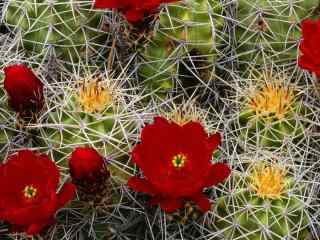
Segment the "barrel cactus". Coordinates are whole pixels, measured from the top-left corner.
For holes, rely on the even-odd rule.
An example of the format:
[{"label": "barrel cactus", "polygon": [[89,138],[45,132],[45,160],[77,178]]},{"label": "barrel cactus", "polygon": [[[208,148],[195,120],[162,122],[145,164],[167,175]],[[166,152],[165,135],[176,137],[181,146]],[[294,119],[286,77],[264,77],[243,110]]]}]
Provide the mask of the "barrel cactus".
[{"label": "barrel cactus", "polygon": [[271,149],[275,149],[281,147],[289,140],[293,143],[296,143],[303,138],[308,125],[306,120],[309,116],[308,109],[303,103],[295,86],[289,84],[287,87],[283,82],[271,81],[267,81],[262,85],[258,86],[244,97],[241,102],[240,112],[237,113],[238,117],[236,125],[236,130],[239,136],[242,145],[247,145],[262,146]]},{"label": "barrel cactus", "polygon": [[306,1],[296,0],[280,0],[276,1],[262,0],[236,0],[237,9],[235,33],[236,35],[236,50],[240,63],[246,63],[254,61],[258,64],[263,64],[271,60],[279,64],[297,59],[297,47],[299,43],[301,34],[300,25],[302,20],[316,15],[319,4],[319,0],[310,0]]},{"label": "barrel cactus", "polygon": [[176,86],[182,85],[184,87],[189,87],[202,81],[207,82],[213,78],[215,61],[217,57],[217,43],[219,40],[221,29],[224,24],[224,19],[222,16],[222,5],[219,1],[213,0],[188,0],[170,4],[160,13],[159,21],[151,35],[148,42],[144,43],[141,47],[141,52],[142,62],[139,70],[139,74],[145,81],[147,86],[153,90],[158,89],[166,92]]},{"label": "barrel cactus", "polygon": [[68,62],[75,62],[80,59],[84,59],[89,56],[98,55],[107,38],[107,34],[103,29],[104,22],[102,13],[92,11],[92,3],[82,0],[78,1],[58,0],[49,1],[17,0],[9,0],[7,5],[3,12],[5,22],[16,33],[20,47],[27,53],[27,56],[34,56],[42,58],[48,58],[52,56]]},{"label": "barrel cactus", "polygon": [[295,177],[294,179],[285,168],[275,163],[255,162],[249,166],[247,172],[239,172],[235,171],[227,184],[226,188],[230,189],[227,195],[220,197],[217,201],[215,209],[216,218],[215,225],[225,238],[223,239],[254,240],[268,239],[277,240],[288,239],[305,240],[309,236],[310,214],[304,202],[305,184],[300,182],[297,185]]},{"label": "barrel cactus", "polygon": [[[91,76],[81,80],[77,85],[62,89],[63,94],[62,98],[58,96],[52,110],[48,112],[46,121],[42,124],[33,126],[40,130],[39,140],[55,157],[65,165],[70,154],[75,147],[93,147],[109,160],[122,160],[121,168],[125,172],[126,170],[127,156],[132,139],[130,137],[135,130],[133,114],[127,106],[123,95],[118,84],[121,80],[106,78],[102,76],[95,77]],[[62,90],[57,88],[57,92]]]}]

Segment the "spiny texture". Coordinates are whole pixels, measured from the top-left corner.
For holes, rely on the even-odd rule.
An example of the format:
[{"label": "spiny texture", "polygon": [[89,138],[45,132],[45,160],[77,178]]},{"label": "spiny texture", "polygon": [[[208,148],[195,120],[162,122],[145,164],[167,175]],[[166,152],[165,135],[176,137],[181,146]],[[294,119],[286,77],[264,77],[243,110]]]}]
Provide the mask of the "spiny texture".
[{"label": "spiny texture", "polygon": [[8,154],[9,146],[14,136],[18,131],[15,130],[15,120],[13,112],[10,111],[8,107],[7,101],[7,97],[3,87],[3,75],[0,75],[0,161],[2,161],[6,156]]},{"label": "spiny texture", "polygon": [[240,172],[234,171],[232,178],[223,186],[229,192],[217,200],[216,209],[216,218],[214,223],[217,228],[221,232],[225,239],[236,239],[263,240],[272,239],[274,240],[287,239],[306,240],[309,235],[309,231],[310,219],[312,212],[309,212],[305,199],[308,195],[307,185],[307,181],[290,175],[289,170],[282,166],[273,163],[269,164],[264,162],[252,162],[244,172]]},{"label": "spiny texture", "polygon": [[[70,181],[77,186],[76,199],[56,212],[54,222],[33,239],[58,240],[103,240],[107,239],[136,240],[176,240],[320,240],[320,230],[320,151],[320,86],[317,77],[318,32],[315,21],[310,19],[305,32],[301,21],[317,15],[318,2],[314,0],[186,0],[169,2],[160,0],[89,0],[6,0],[4,5],[0,0],[0,9],[3,21],[0,26],[0,76],[6,67],[17,64],[27,65],[43,84],[43,107],[33,122],[24,121],[9,107],[8,97],[16,101],[21,97],[15,86],[10,88],[10,96],[5,91],[1,79],[0,88],[0,160],[6,164],[7,155],[26,148],[49,156],[57,166],[61,175],[59,187]],[[5,222],[0,210],[0,239],[24,240],[31,239],[24,233],[12,234],[12,224]],[[209,133],[221,133],[221,143],[217,149],[208,146]],[[32,199],[37,193],[36,187],[27,185],[16,193]],[[70,158],[79,147],[92,150],[99,158],[84,152],[70,165]],[[33,179],[44,175],[29,166],[22,173]],[[231,175],[222,184],[217,183],[229,172],[223,171],[221,163],[231,166]],[[95,10],[95,2],[114,4],[115,8]],[[167,127],[154,128],[154,117],[160,117]],[[14,179],[1,189],[13,190],[18,179]],[[27,74],[14,74],[14,78],[26,83]],[[298,54],[305,64],[297,65]],[[139,22],[131,21],[132,15],[139,18]],[[200,139],[199,135],[199,124],[203,127]],[[219,162],[220,169],[212,171]],[[60,188],[51,194],[60,193]]]},{"label": "spiny texture", "polygon": [[107,35],[104,29],[104,22],[102,13],[91,10],[92,2],[82,0],[78,1],[58,0],[47,1],[19,0],[10,0],[7,5],[4,15],[4,20],[13,31],[18,39],[18,44],[25,52],[29,56],[34,56],[47,59],[51,57],[55,57],[70,62],[76,62],[80,59],[86,59],[90,56],[95,56],[101,54],[101,49],[106,41]]},{"label": "spiny texture", "polygon": [[62,90],[62,95],[57,97],[52,103],[53,110],[48,113],[46,122],[41,125],[35,125],[36,128],[40,127],[41,131],[41,138],[44,142],[44,146],[49,148],[53,152],[64,159],[70,154],[75,147],[91,146],[108,158],[115,159],[119,159],[127,154],[130,148],[130,136],[134,131],[134,113],[130,109],[122,95],[121,89],[118,85],[121,80],[111,79],[101,76],[95,77],[90,75],[84,79],[76,79],[77,84],[61,89],[57,88],[57,92]]},{"label": "spiny texture", "polygon": [[317,15],[317,12],[319,4],[319,0],[279,0],[275,1],[265,0],[236,0],[237,9],[235,33],[236,35],[236,52],[241,64],[254,61],[257,64],[263,64],[272,61],[279,64],[283,64],[289,61],[294,61],[297,57],[297,47],[299,43],[300,35],[300,24],[302,20]]},{"label": "spiny texture", "polygon": [[277,76],[270,76],[270,73],[265,73],[260,76],[261,80],[261,86],[257,85],[246,93],[241,100],[240,106],[240,111],[236,126],[240,139],[246,144],[260,145],[269,148],[278,148],[285,144],[288,141],[298,142],[303,137],[304,133],[308,126],[307,119],[311,117],[310,112],[305,104],[304,104],[298,91],[294,85],[289,84],[285,86],[281,79],[277,80]]},{"label": "spiny texture", "polygon": [[191,87],[202,81],[206,83],[214,78],[214,63],[217,57],[217,47],[221,36],[220,31],[224,23],[222,15],[222,4],[215,0],[192,0],[169,4],[160,14],[159,20],[147,43],[142,46],[141,54],[143,59],[139,70],[139,74],[145,81],[148,87],[154,90],[159,89],[164,91],[168,91],[174,87],[182,87],[186,88]]}]

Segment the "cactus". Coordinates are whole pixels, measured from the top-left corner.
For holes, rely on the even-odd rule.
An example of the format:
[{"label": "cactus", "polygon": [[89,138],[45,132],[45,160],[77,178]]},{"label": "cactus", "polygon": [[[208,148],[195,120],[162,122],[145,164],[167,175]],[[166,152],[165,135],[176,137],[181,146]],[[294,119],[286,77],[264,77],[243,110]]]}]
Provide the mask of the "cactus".
[{"label": "cactus", "polygon": [[[130,150],[130,144],[132,140],[130,137],[135,130],[134,119],[132,113],[125,104],[124,96],[120,89],[118,79],[115,80],[106,78],[102,76],[94,77],[91,75],[84,80],[79,79],[80,83],[76,86],[67,88],[63,88],[63,98],[57,98],[56,106],[48,113],[46,122],[32,127],[40,128],[40,142],[55,155],[55,159],[59,159],[66,166],[67,159],[74,148],[81,146],[88,146],[93,147],[109,160],[122,160],[122,165],[115,168],[121,168],[120,172],[125,172],[128,170],[126,164],[128,151]],[[120,178],[125,176],[125,174],[120,174]]]},{"label": "cactus", "polygon": [[219,198],[216,205],[216,219],[215,224],[217,228],[223,234],[224,239],[251,240],[272,240],[288,239],[305,240],[309,236],[310,214],[304,202],[304,195],[307,194],[305,190],[306,184],[301,182],[295,183],[296,179],[289,174],[287,170],[275,163],[253,162],[248,168],[247,173],[243,172],[235,172],[225,187],[231,190],[228,194]]},{"label": "cactus", "polygon": [[236,50],[240,63],[246,63],[254,61],[257,64],[263,64],[271,60],[279,64],[291,61],[297,59],[297,48],[301,35],[300,26],[301,20],[311,17],[315,15],[319,5],[319,0],[310,0],[306,1],[300,0],[279,0],[275,1],[263,0],[236,0],[237,8],[237,20],[235,29],[236,39]]},{"label": "cactus", "polygon": [[19,0],[10,0],[4,12],[4,20],[13,30],[17,34],[19,46],[26,52],[27,56],[34,56],[47,59],[52,56],[68,62],[76,62],[80,59],[89,59],[88,56],[98,55],[107,38],[107,34],[103,29],[103,17],[102,13],[94,12],[91,8],[91,3],[83,0],[78,1],[58,0],[47,1]]},{"label": "cactus", "polygon": [[145,81],[148,87],[154,90],[157,89],[167,91],[178,85],[182,85],[186,88],[202,81],[207,82],[213,78],[214,70],[214,64],[217,57],[217,42],[219,42],[219,32],[224,23],[222,15],[222,4],[215,0],[197,0],[193,1],[187,0],[181,2],[170,4],[160,13],[158,25],[149,38],[150,40],[142,46],[141,53],[143,61],[139,70],[139,74]]},{"label": "cactus", "polygon": [[[61,183],[72,182],[78,186],[76,198],[57,213],[57,222],[32,238],[41,239],[155,239],[266,240],[320,240],[319,153],[320,110],[318,84],[315,74],[300,70],[295,63],[301,38],[301,20],[318,16],[319,0],[145,0],[148,10],[139,22],[128,22],[123,13],[140,11],[139,1],[122,0],[109,2],[115,8],[102,11],[94,10],[95,0],[6,0],[0,6],[1,22],[0,31],[0,163],[9,154],[26,148],[49,155],[61,172]],[[135,154],[132,148],[146,137],[140,134],[142,127],[148,128],[156,115],[188,129],[188,122],[200,122],[206,131],[189,128],[193,133],[221,132],[221,143],[211,157],[232,167],[232,175],[224,183],[203,189],[203,193],[212,207],[205,212],[195,205],[192,196],[174,212],[168,213],[149,202],[153,187],[141,185],[141,193],[137,194],[127,185],[129,177],[136,176],[146,180],[147,173],[138,169],[129,158]],[[31,66],[44,85],[43,99],[44,105],[34,121],[19,121],[19,117],[7,103],[8,97],[3,88],[2,77],[4,68],[16,63]],[[98,151],[109,172],[91,182],[78,181],[71,175],[69,160],[76,147],[91,147]],[[3,222],[0,215],[0,239],[31,239],[25,233],[10,233],[11,222]],[[192,163],[178,155],[174,158],[163,156],[165,162],[178,166],[182,163],[196,169],[197,162]],[[175,188],[171,189],[173,197],[166,203],[175,205]],[[319,38],[316,31],[310,40],[310,46],[316,46],[313,40]],[[15,99],[17,93],[15,85],[9,99]],[[163,163],[149,169],[156,173]],[[197,159],[205,153],[201,151],[191,158]],[[169,135],[164,139],[174,144],[174,139]],[[25,74],[14,74],[23,77],[18,81],[25,83]],[[94,162],[90,155],[83,164]],[[150,188],[150,194],[144,194],[144,187]],[[145,159],[144,152],[153,151],[146,148],[140,156]],[[305,35],[313,34],[311,26]],[[155,132],[150,138],[160,138]],[[6,207],[0,202],[0,212]],[[194,139],[185,139],[190,145]],[[177,149],[184,148],[178,144]]]},{"label": "cactus", "polygon": [[308,125],[306,120],[309,116],[309,111],[301,99],[297,90],[293,84],[287,86],[281,81],[270,81],[270,76],[268,77],[265,72],[262,77],[265,81],[262,86],[258,86],[241,100],[241,106],[236,125],[237,131],[242,142],[252,144],[256,146],[258,145],[273,149],[279,148],[289,140],[296,143],[303,138]]}]

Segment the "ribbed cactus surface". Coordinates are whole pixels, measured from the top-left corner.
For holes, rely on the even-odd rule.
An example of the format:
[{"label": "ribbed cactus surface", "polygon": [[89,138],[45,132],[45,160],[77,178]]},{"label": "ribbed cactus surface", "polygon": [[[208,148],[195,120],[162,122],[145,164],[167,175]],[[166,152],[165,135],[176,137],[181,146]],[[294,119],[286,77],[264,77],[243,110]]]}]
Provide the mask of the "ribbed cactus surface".
[{"label": "ribbed cactus surface", "polygon": [[235,172],[232,178],[227,183],[232,191],[217,200],[216,210],[217,218],[215,224],[222,233],[225,239],[237,239],[242,240],[246,239],[253,240],[273,240],[290,239],[303,240],[307,239],[308,235],[309,216],[305,208],[303,197],[305,189],[303,184],[296,184],[294,179],[280,167],[275,165],[267,166],[255,163],[253,168],[246,173]]},{"label": "ribbed cactus surface", "polygon": [[30,56],[42,57],[46,58],[53,56],[66,61],[76,62],[80,59],[84,59],[89,56],[98,55],[106,41],[107,35],[103,28],[104,22],[102,13],[95,12],[92,8],[92,4],[88,1],[80,0],[81,1],[55,0],[48,1],[46,0],[35,1],[31,0],[10,0],[4,13],[4,20],[13,30],[17,35],[19,42],[19,46]]},{"label": "ribbed cactus surface", "polygon": [[109,85],[105,84],[105,82],[94,79],[93,80],[81,83],[76,87],[72,87],[64,90],[65,95],[58,99],[59,103],[55,107],[55,109],[48,114],[46,122],[42,124],[41,131],[42,133],[40,137],[45,141],[45,145],[50,146],[58,155],[67,156],[76,146],[93,146],[102,154],[107,157],[118,158],[127,154],[128,150],[130,132],[133,132],[133,121],[122,102],[117,102],[116,90]]},{"label": "ribbed cactus surface", "polygon": [[151,89],[158,89],[167,90],[171,89],[175,86],[183,85],[185,87],[189,87],[198,82],[204,81],[206,82],[213,79],[214,69],[214,64],[217,57],[217,46],[221,37],[221,29],[224,23],[222,15],[222,5],[219,1],[213,0],[189,0],[170,4],[160,13],[159,20],[148,42],[141,47],[142,62],[139,70],[139,74],[146,82]]},{"label": "ribbed cactus surface", "polygon": [[246,95],[242,103],[238,120],[239,124],[238,128],[239,135],[241,140],[247,143],[275,149],[285,144],[287,140],[297,142],[303,137],[307,124],[305,120],[308,115],[308,110],[301,99],[299,99],[299,95],[294,86],[286,86],[281,83],[273,83],[267,82],[253,91],[251,94]]},{"label": "ribbed cactus surface", "polygon": [[236,50],[240,63],[250,62],[254,61],[258,64],[264,64],[271,60],[280,64],[290,61],[294,61],[297,57],[297,48],[301,34],[300,25],[302,20],[317,15],[317,12],[319,4],[319,0],[309,0],[305,1],[299,0],[279,0],[275,1],[265,0],[235,0],[237,6],[235,35],[236,33]]}]

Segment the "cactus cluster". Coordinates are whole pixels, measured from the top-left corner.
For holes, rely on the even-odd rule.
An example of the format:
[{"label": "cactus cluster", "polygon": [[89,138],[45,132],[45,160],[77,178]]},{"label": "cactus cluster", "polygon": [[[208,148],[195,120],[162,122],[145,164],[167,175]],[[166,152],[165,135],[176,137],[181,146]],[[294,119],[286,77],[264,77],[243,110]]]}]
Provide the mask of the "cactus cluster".
[{"label": "cactus cluster", "polygon": [[[319,0],[154,0],[150,1],[112,0],[5,0],[0,7],[0,128],[0,239],[50,239],[54,240],[155,239],[266,240],[320,240],[320,168],[319,151],[320,109],[318,49],[315,41],[320,39]],[[33,162],[41,174],[31,171]]]}]

